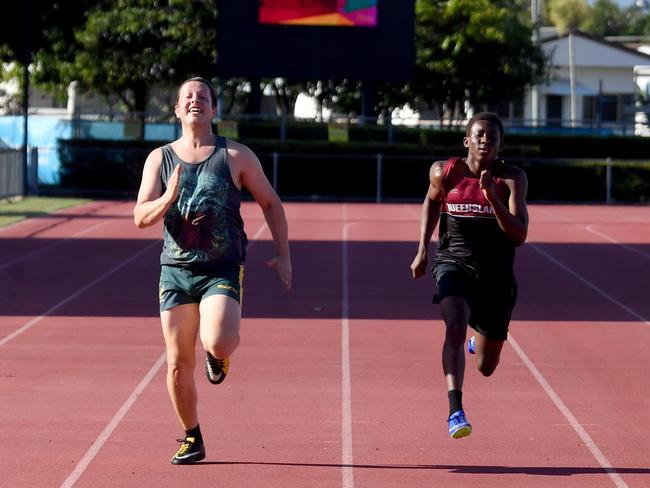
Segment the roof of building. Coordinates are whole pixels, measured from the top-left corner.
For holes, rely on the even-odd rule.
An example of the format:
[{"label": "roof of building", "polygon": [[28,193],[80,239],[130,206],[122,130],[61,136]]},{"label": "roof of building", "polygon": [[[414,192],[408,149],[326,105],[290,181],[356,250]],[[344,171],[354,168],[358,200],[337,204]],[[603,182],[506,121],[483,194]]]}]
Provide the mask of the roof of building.
[{"label": "roof of building", "polygon": [[[650,65],[650,55],[619,43],[608,41],[603,38],[596,37],[578,30],[574,30],[560,34],[556,32],[553,36],[547,30],[544,36],[540,36],[542,47],[547,51],[552,50],[556,47],[567,44],[572,34],[575,42],[574,47],[576,65],[609,68],[632,68],[637,65]],[[553,65],[569,65],[568,49],[556,49],[553,53]]]}]

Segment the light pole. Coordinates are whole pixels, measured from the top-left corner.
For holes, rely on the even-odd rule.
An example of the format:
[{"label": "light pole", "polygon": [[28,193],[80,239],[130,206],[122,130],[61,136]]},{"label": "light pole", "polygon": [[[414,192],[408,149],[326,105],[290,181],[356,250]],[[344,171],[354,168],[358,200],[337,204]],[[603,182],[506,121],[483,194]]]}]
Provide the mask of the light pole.
[{"label": "light pole", "polygon": [[573,29],[569,31],[568,38],[569,64],[570,88],[570,105],[571,127],[575,127],[577,120],[577,104],[576,87],[575,64],[575,38]]},{"label": "light pole", "polygon": [[[532,35],[533,45],[539,45],[539,10],[541,7],[543,0],[531,0],[531,11]],[[537,126],[540,118],[539,107],[539,88],[536,82],[531,88],[531,111],[532,125]]]},{"label": "light pole", "polygon": [[23,94],[22,98],[23,114],[23,181],[23,196],[27,196],[29,192],[28,175],[28,120],[29,98],[29,67],[32,58],[31,49],[31,0],[26,0],[24,4],[24,41],[23,64]]}]

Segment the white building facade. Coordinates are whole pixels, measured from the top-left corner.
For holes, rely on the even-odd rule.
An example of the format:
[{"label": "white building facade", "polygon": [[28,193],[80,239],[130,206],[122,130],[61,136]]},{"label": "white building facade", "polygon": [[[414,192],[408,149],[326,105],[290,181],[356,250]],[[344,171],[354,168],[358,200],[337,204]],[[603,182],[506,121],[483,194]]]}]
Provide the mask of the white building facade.
[{"label": "white building facade", "polygon": [[584,128],[600,127],[605,131],[610,129],[616,133],[634,134],[635,105],[638,98],[638,88],[636,83],[635,68],[640,65],[650,65],[650,55],[576,31],[560,35],[542,35],[540,43],[549,60],[550,70],[548,80],[529,92],[524,103],[524,118],[531,121],[533,125]]}]

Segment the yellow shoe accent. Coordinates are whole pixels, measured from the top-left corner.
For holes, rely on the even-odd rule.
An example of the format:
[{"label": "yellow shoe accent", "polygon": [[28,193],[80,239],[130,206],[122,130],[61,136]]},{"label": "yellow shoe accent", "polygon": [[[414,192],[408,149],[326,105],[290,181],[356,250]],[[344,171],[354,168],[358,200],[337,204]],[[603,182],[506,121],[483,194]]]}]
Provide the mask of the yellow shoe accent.
[{"label": "yellow shoe accent", "polygon": [[205,370],[208,381],[213,384],[220,384],[225,378],[229,369],[229,358],[220,359],[213,356],[208,352],[206,352]]}]

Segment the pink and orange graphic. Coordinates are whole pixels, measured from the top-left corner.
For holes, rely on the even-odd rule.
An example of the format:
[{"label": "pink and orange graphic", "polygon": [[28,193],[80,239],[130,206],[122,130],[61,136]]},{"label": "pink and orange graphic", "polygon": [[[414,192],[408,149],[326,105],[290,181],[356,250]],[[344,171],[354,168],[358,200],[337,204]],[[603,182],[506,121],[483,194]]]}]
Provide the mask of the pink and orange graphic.
[{"label": "pink and orange graphic", "polygon": [[377,6],[378,0],[260,0],[259,7],[259,20],[261,24],[307,25],[330,26],[360,26],[373,27],[377,25]]}]

